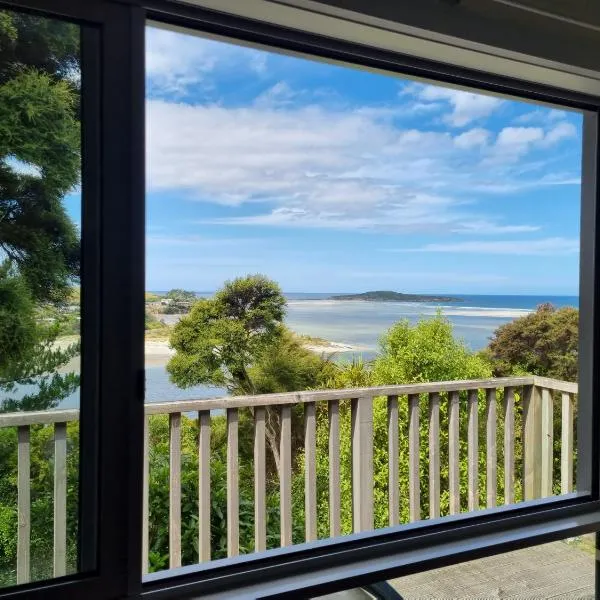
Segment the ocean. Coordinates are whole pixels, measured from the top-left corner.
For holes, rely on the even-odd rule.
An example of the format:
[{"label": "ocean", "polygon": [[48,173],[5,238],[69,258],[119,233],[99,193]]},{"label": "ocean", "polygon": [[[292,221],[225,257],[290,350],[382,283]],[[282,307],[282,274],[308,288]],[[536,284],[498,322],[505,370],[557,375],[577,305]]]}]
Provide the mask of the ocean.
[{"label": "ocean", "polygon": [[[407,319],[414,324],[418,319],[433,316],[439,309],[448,317],[454,328],[454,335],[461,338],[475,351],[484,348],[497,327],[514,319],[527,314],[543,303],[549,302],[557,307],[568,306],[578,307],[578,296],[548,296],[452,295],[463,299],[463,301],[450,304],[423,303],[346,301],[329,300],[332,294],[286,293],[287,303],[286,325],[295,332],[359,347],[361,351],[336,353],[339,360],[350,360],[355,353],[367,359],[375,357],[380,336],[396,322],[401,319]],[[171,383],[164,367],[154,366],[146,368],[146,402],[200,398],[226,394],[225,390],[204,386],[199,386],[183,390],[178,388]]]},{"label": "ocean", "polygon": [[[351,359],[356,353],[367,359],[375,357],[380,336],[399,319],[407,319],[413,324],[421,318],[431,317],[440,309],[453,325],[455,336],[463,339],[471,349],[478,350],[484,348],[497,327],[514,319],[527,314],[540,304],[549,302],[556,306],[578,306],[578,297],[572,296],[451,295],[464,299],[460,302],[443,304],[425,303],[345,301],[329,300],[331,294],[310,294],[296,293],[286,295],[288,301],[286,319],[287,326],[297,333],[318,337],[360,348],[358,351],[336,353],[337,360]],[[182,390],[170,382],[165,367],[155,365],[146,367],[146,402],[172,401],[225,395],[225,390],[207,386],[198,386]],[[60,408],[71,408],[79,405],[79,394],[77,393],[62,401]]]}]

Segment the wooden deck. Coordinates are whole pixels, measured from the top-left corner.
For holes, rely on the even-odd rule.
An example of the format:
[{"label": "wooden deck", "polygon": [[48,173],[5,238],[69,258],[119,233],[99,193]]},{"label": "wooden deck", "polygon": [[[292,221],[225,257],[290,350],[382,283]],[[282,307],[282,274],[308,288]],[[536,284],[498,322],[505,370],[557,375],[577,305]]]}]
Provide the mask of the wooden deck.
[{"label": "wooden deck", "polygon": [[517,551],[392,580],[390,584],[398,590],[405,600],[461,599],[468,600],[508,599],[513,600],[553,599],[576,600],[594,598],[594,561],[592,553],[576,545],[564,542],[554,543]]}]

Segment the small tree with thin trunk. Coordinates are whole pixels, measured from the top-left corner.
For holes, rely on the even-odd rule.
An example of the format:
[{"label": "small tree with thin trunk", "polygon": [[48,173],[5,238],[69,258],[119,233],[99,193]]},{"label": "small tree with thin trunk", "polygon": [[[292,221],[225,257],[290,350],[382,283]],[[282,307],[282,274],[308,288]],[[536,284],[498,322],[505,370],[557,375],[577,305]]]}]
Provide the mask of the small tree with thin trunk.
[{"label": "small tree with thin trunk", "polygon": [[[276,344],[282,335],[286,301],[278,285],[264,276],[257,274],[229,281],[211,298],[198,300],[193,306],[189,314],[181,319],[175,326],[169,342],[176,352],[166,367],[172,381],[181,388],[202,384],[224,387],[233,395],[259,393],[250,374],[250,369],[270,347]],[[275,461],[278,466],[278,454],[273,434],[268,436]]]}]

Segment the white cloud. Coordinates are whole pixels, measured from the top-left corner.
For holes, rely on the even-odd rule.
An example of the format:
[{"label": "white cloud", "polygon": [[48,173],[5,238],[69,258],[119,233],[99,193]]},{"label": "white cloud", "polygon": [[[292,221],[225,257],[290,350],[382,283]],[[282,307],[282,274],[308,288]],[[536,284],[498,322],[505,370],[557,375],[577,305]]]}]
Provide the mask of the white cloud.
[{"label": "white cloud", "polygon": [[203,37],[189,34],[184,35],[180,33],[161,28],[149,27],[146,31],[146,73],[150,93],[174,96],[181,96],[200,85],[208,89],[214,86],[212,79],[216,74],[225,72],[232,66],[245,69],[256,76],[264,74],[267,70],[268,52],[227,43],[214,41]]},{"label": "white cloud", "polygon": [[577,129],[572,123],[566,122],[560,122],[545,134],[544,143],[547,145],[551,145],[563,140],[577,137]]},{"label": "white cloud", "polygon": [[541,127],[535,127],[511,126],[503,128],[499,133],[484,162],[485,165],[496,162],[507,163],[516,163],[525,155],[535,149],[548,148],[566,139],[577,137],[577,129],[569,122],[560,122],[546,130]]},{"label": "white cloud", "polygon": [[454,138],[454,143],[458,148],[465,149],[469,149],[486,145],[490,136],[490,132],[482,128],[474,128],[459,135]]},{"label": "white cloud", "polygon": [[403,89],[403,93],[411,93],[426,102],[448,102],[451,107],[451,112],[445,115],[443,121],[454,127],[462,127],[472,122],[488,117],[502,105],[503,100],[487,95],[433,85],[415,84]]},{"label": "white cloud", "polygon": [[189,35],[179,35],[167,30],[156,28],[148,28],[146,32],[146,75],[150,82],[164,92],[175,93],[182,93],[189,86],[197,84],[205,78],[206,74],[214,69],[217,61],[214,44],[207,40]]},{"label": "white cloud", "polygon": [[534,142],[542,140],[544,137],[544,132],[542,128],[536,127],[506,127],[501,130],[497,138],[496,145],[500,147],[509,147],[511,148],[525,146]]},{"label": "white cloud", "polygon": [[487,221],[478,220],[461,223],[460,226],[452,230],[455,233],[465,234],[490,235],[494,234],[494,235],[535,232],[540,230],[541,226],[527,225],[503,225],[494,223]]},{"label": "white cloud", "polygon": [[515,120],[516,123],[533,124],[540,124],[544,125],[551,124],[559,120],[564,120],[568,113],[567,111],[555,109],[536,109],[518,116]]},{"label": "white cloud", "polygon": [[[447,131],[401,128],[387,109],[373,110],[336,105],[308,105],[295,100],[297,92],[285,82],[279,82],[249,106],[230,108],[214,105],[196,105],[150,100],[147,105],[148,190],[176,190],[193,200],[232,206],[251,203],[259,207],[252,216],[223,218],[211,222],[217,224],[262,225],[282,225],[293,227],[419,231],[463,230],[465,222],[477,222],[488,235],[536,230],[534,224],[500,224],[477,208],[478,194],[511,192],[560,183],[543,179],[543,161],[536,165],[514,157],[526,155],[536,141],[545,139],[544,130],[535,128],[505,128],[494,143],[488,130],[477,128],[455,135]],[[564,171],[559,179],[572,182],[577,176]]]},{"label": "white cloud", "polygon": [[557,237],[533,240],[495,241],[470,241],[444,244],[440,243],[427,244],[422,247],[397,251],[420,252],[453,253],[513,255],[554,256],[577,254],[579,250],[579,240]]},{"label": "white cloud", "polygon": [[255,106],[264,108],[275,107],[282,107],[290,105],[298,94],[284,81],[279,81],[267,90],[259,95],[254,102]]}]

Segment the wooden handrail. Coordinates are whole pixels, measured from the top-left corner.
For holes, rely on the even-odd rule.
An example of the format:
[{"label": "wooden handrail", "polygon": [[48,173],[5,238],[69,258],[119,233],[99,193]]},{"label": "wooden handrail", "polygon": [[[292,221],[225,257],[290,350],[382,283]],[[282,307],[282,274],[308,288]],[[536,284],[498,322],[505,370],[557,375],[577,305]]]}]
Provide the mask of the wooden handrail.
[{"label": "wooden handrail", "polygon": [[[151,403],[145,405],[145,415],[179,413],[260,406],[269,406],[349,399],[359,397],[400,396],[481,389],[528,386],[532,385],[538,387],[573,394],[578,394],[578,384],[549,378],[534,376],[525,376],[470,380],[463,380],[338,389],[334,390],[311,390],[299,392],[237,396],[231,396]],[[0,428],[27,425],[61,423],[79,420],[79,409],[59,409],[43,411],[0,413]]]}]

